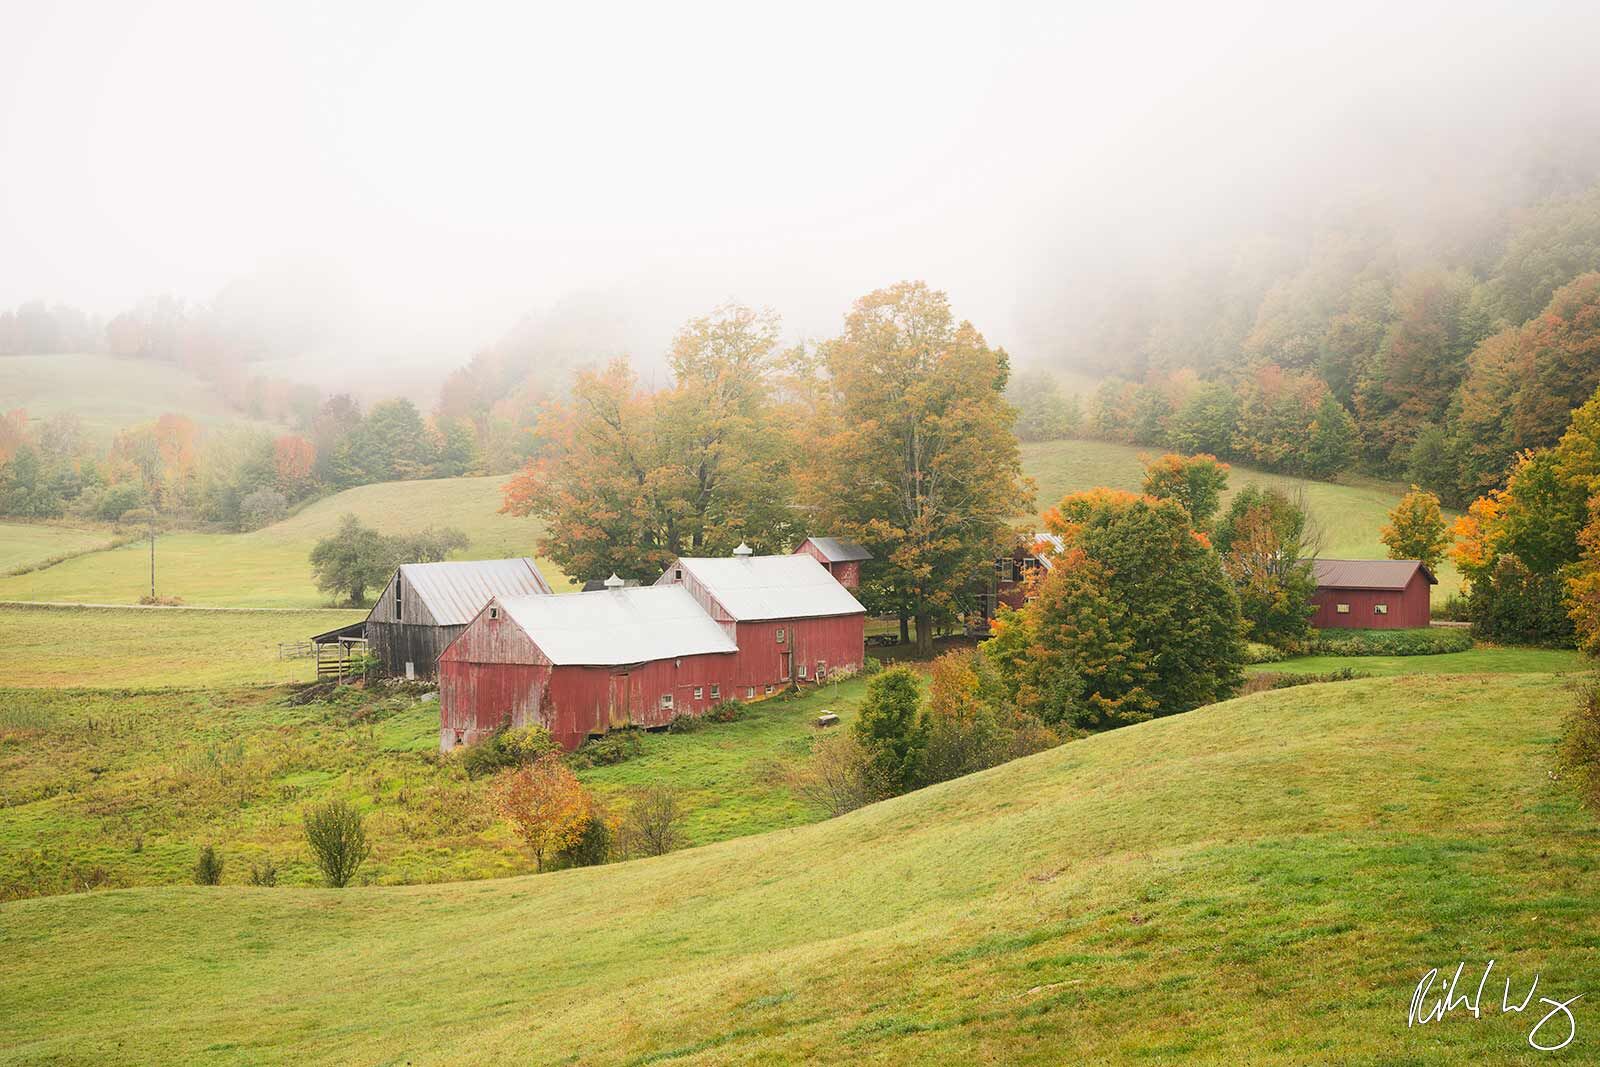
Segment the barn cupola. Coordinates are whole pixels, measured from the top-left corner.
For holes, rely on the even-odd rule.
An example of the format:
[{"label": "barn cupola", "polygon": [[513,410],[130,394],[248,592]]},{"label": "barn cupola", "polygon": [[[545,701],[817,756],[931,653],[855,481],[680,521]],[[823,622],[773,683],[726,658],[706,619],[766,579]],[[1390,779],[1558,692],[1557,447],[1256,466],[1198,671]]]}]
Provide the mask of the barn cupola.
[{"label": "barn cupola", "polygon": [[746,543],[742,542],[733,550],[733,556],[737,558],[747,559],[753,556],[753,550]]},{"label": "barn cupola", "polygon": [[626,583],[614,572],[604,582],[605,588],[611,590],[619,590],[623,588]]}]

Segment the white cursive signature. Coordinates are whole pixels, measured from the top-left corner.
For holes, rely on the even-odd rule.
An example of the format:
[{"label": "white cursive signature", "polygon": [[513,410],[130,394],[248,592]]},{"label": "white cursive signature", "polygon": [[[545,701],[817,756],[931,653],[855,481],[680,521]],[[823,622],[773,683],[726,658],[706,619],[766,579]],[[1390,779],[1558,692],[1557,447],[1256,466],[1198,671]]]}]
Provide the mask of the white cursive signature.
[{"label": "white cursive signature", "polygon": [[[1407,1027],[1443,1020],[1448,1013],[1464,1008],[1475,1018],[1481,1018],[1484,1010],[1483,997],[1495,961],[1490,959],[1485,967],[1481,978],[1472,994],[1456,992],[1465,966],[1464,960],[1447,983],[1440,981],[1438,968],[1427,970],[1412,995]],[[1549,1006],[1549,1010],[1527,1034],[1528,1045],[1539,1051],[1555,1051],[1566,1047],[1575,1038],[1576,1026],[1571,1006],[1584,995],[1579,994],[1564,1001],[1539,996],[1538,1004]],[[1538,989],[1540,976],[1537,972],[1527,993],[1519,1003],[1512,1003],[1511,978],[1505,978],[1501,1008],[1502,1015],[1526,1011]],[[1562,1017],[1569,1030],[1564,1039],[1555,1044],[1543,1043],[1540,1038],[1541,1031],[1558,1016]],[[1434,999],[1436,981],[1438,997]],[[1547,1038],[1556,1036],[1554,1030]]]}]

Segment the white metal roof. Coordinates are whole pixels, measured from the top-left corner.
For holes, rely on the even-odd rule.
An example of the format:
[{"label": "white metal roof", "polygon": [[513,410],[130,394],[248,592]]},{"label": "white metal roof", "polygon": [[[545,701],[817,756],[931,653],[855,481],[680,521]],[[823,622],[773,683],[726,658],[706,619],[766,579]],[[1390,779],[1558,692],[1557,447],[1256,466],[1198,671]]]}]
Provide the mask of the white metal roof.
[{"label": "white metal roof", "polygon": [[497,598],[509,617],[521,627],[555,665],[620,665],[699,654],[737,652],[736,646],[726,633],[684,589],[676,585],[622,588],[558,595]]},{"label": "white metal roof", "polygon": [[856,542],[841,538],[818,536],[811,536],[806,539],[830,562],[868,561],[873,558],[870,552]]},{"label": "white metal roof", "polygon": [[[818,561],[806,554],[774,556],[681,558],[677,563],[696,578],[736,621],[749,621],[838,616],[862,613],[866,610]],[[671,582],[671,567],[658,584]]]},{"label": "white metal roof", "polygon": [[421,600],[438,625],[458,625],[470,622],[492,597],[550,594],[551,589],[531,559],[525,557],[512,559],[402,564],[399,569],[408,592]]}]

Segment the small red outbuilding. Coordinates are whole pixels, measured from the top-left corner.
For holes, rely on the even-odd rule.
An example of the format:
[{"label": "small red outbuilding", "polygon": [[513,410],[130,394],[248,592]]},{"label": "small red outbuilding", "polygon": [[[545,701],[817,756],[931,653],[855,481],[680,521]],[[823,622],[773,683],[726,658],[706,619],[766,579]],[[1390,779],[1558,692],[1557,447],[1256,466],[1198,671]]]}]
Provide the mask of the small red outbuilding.
[{"label": "small red outbuilding", "polygon": [[1312,599],[1314,610],[1312,625],[1317,628],[1388,629],[1418,628],[1430,625],[1431,588],[1438,581],[1430,569],[1419,560],[1320,560],[1315,560],[1314,571],[1317,587]]},{"label": "small red outbuilding", "polygon": [[862,564],[873,558],[870,552],[856,542],[841,538],[814,536],[807,538],[795,549],[795,553],[808,555],[817,560],[842,586],[852,590],[858,589],[860,585]]}]

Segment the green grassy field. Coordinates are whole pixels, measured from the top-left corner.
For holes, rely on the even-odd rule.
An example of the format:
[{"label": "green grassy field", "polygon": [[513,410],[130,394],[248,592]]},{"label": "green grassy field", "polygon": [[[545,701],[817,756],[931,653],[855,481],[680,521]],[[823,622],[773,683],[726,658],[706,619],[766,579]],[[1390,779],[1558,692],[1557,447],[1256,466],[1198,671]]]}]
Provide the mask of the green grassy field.
[{"label": "green grassy field", "polygon": [[278,644],[303,641],[316,634],[365,617],[360,611],[214,611],[182,609],[21,607],[0,605],[0,647],[6,651],[0,685],[38,687],[146,688],[168,686],[211,686],[312,680],[315,671],[310,659],[279,659]]},{"label": "green grassy field", "polygon": [[1575,650],[1514,647],[1481,646],[1465,652],[1406,656],[1301,656],[1278,662],[1255,665],[1247,668],[1248,673],[1281,673],[1320,674],[1346,668],[1374,676],[1487,673],[1504,674],[1529,673],[1561,673],[1585,670],[1592,666],[1592,661]]},{"label": "green grassy field", "polygon": [[[384,533],[412,532],[431,526],[452,526],[465,532],[472,541],[460,558],[500,558],[533,554],[539,527],[534,521],[499,514],[503,476],[386,483],[355,488],[318,501],[285,520],[261,530],[242,534],[176,533],[157,539],[157,590],[164,596],[178,596],[187,604],[211,606],[310,608],[326,605],[328,598],[315,588],[308,555],[317,540],[333,532],[344,514],[352,513]],[[149,590],[148,547],[140,543],[109,551],[90,554],[39,571],[0,579],[0,599],[85,603],[134,603]],[[540,561],[541,569],[556,590],[570,586],[549,561]]]},{"label": "green grassy field", "polygon": [[[1292,494],[1302,490],[1312,519],[1322,532],[1320,555],[1330,558],[1386,558],[1387,551],[1377,537],[1389,511],[1406,491],[1405,485],[1355,478],[1344,484],[1320,482],[1261,472],[1234,464],[1229,479],[1230,491],[1223,499],[1224,510],[1233,492],[1251,483],[1273,487]],[[1136,491],[1142,482],[1143,466],[1139,456],[1159,454],[1160,450],[1090,441],[1063,441],[1023,445],[1024,470],[1037,481],[1039,509],[1052,505],[1068,492],[1098,485]],[[1439,572],[1440,585],[1432,592],[1437,603],[1460,590],[1460,578],[1452,564],[1445,563]]]},{"label": "green grassy field", "polygon": [[[828,821],[630,863],[488,882],[343,890],[182,887],[87,893],[0,904],[0,1061],[260,1063],[978,1063],[1531,1063],[1526,1038],[1538,1016],[1456,1013],[1442,1023],[1408,1030],[1407,1004],[1424,971],[1464,964],[1474,978],[1489,958],[1520,994],[1538,973],[1541,995],[1569,998],[1600,984],[1593,918],[1600,903],[1597,823],[1548,772],[1561,715],[1573,699],[1565,679],[1534,674],[1370,680],[1265,693],[1102,735]],[[1600,1052],[1592,1008],[1579,1001],[1577,1038],[1556,1062],[1592,1062]]]},{"label": "green grassy field", "polygon": [[212,386],[179,367],[156,361],[122,359],[95,355],[0,356],[0,396],[5,398],[5,408],[22,408],[34,419],[66,412],[78,416],[91,439],[104,445],[121,429],[169,413],[181,414],[209,427],[250,421],[230,406]]},{"label": "green grassy field", "polygon": [[113,535],[107,531],[53,525],[0,522],[0,575],[21,567],[36,565],[50,559],[95,548],[111,541]]},{"label": "green grassy field", "polygon": [[[225,883],[243,884],[253,864],[271,860],[285,886],[319,884],[305,852],[299,821],[303,807],[337,795],[355,800],[368,812],[376,852],[362,874],[376,884],[439,882],[528,872],[533,864],[487,805],[487,780],[469,781],[456,758],[438,757],[438,703],[409,690],[384,694],[346,686],[326,698],[296,705],[284,689],[219,689],[152,692],[127,689],[0,690],[0,897],[67,891],[89,879],[119,886],[188,884],[197,850],[209,843],[223,852]],[[696,845],[812,822],[822,815],[797,799],[777,770],[809,756],[815,715],[824,707],[851,721],[865,684],[857,679],[798,696],[754,703],[733,723],[707,724],[695,732],[642,734],[640,752],[625,762],[578,772],[603,803],[621,812],[631,786],[666,783],[676,788],[686,815],[681,830],[686,843]]]},{"label": "green grassy field", "polygon": [[[281,523],[247,534],[176,533],[159,540],[157,556],[157,591],[195,605],[317,608],[327,601],[314,587],[307,557],[315,541],[333,531],[343,513],[352,513],[387,533],[410,532],[433,524],[460,527],[472,540],[462,558],[489,558],[533,554],[540,527],[535,522],[499,514],[503,476],[375,484],[349,490],[315,503]],[[1313,516],[1325,532],[1324,556],[1381,557],[1385,554],[1376,533],[1404,489],[1384,483],[1334,485],[1259,473],[1235,467],[1231,481],[1234,489],[1255,481],[1291,490],[1302,487]],[[25,575],[0,578],[0,599],[94,603],[133,603],[148,590],[148,561],[144,545],[91,554]],[[1128,446],[1074,441],[1027,445],[1023,449],[1025,469],[1038,483],[1041,510],[1069,491],[1103,485],[1134,490],[1140,484],[1143,450]],[[1460,589],[1458,575],[1446,564],[1434,596],[1441,599]],[[541,570],[558,591],[570,585],[549,561],[540,561]]]}]

